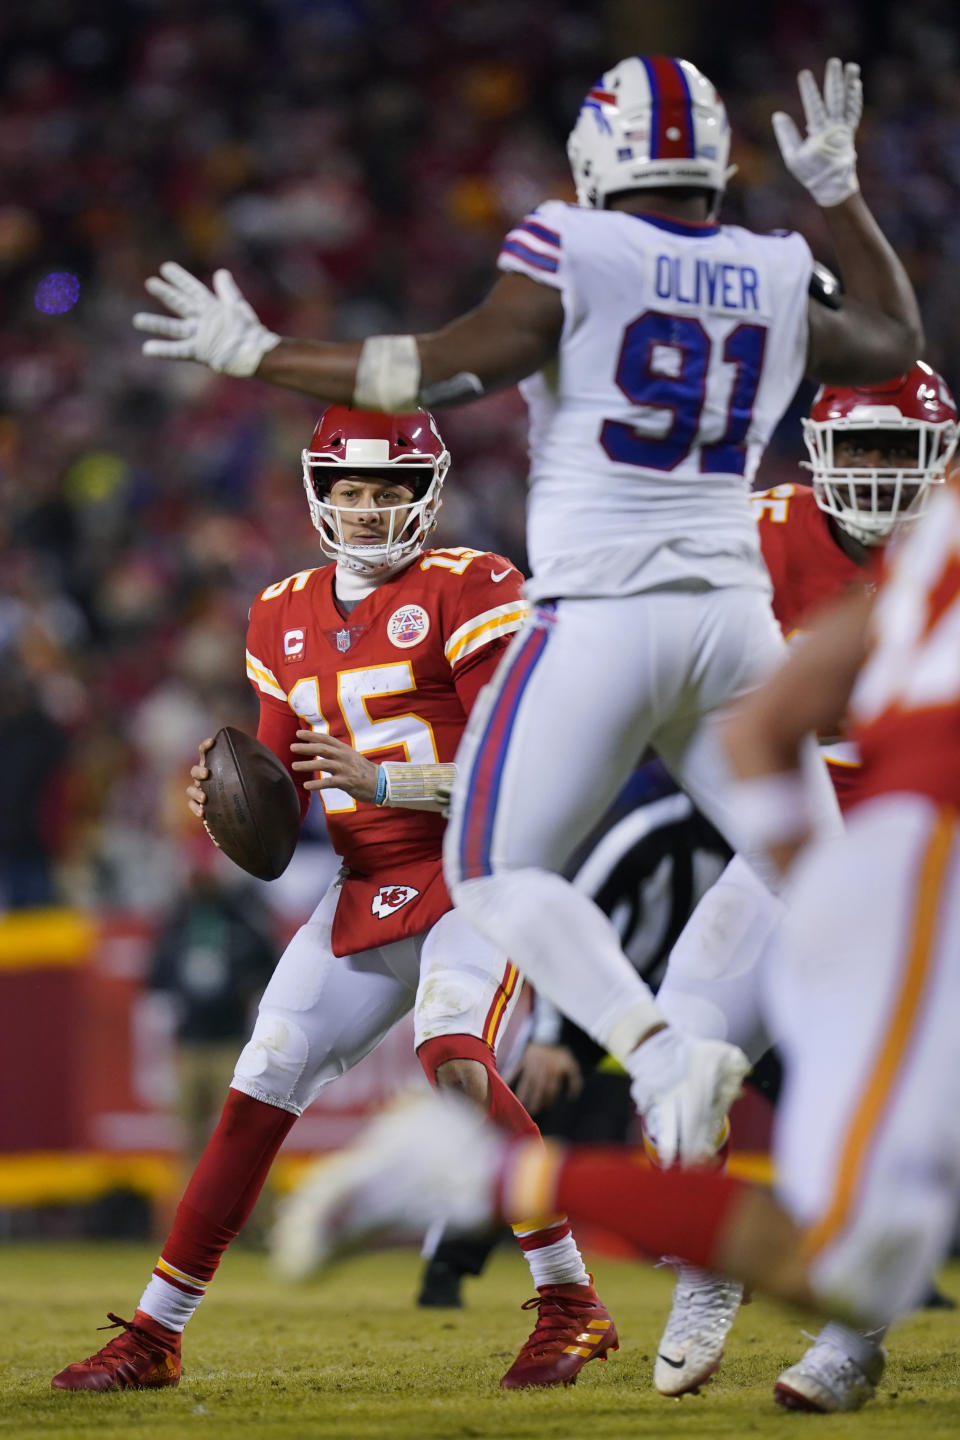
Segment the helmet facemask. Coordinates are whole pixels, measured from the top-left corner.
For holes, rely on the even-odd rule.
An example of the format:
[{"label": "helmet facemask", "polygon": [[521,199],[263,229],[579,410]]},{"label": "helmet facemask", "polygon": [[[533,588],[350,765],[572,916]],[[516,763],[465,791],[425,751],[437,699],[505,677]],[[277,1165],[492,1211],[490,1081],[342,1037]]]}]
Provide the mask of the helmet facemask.
[{"label": "helmet facemask", "polygon": [[[817,420],[806,417],[801,423],[811,462],[802,462],[812,472],[814,497],[819,508],[834,519],[843,530],[867,548],[883,544],[897,526],[917,520],[926,509],[933,486],[944,482],[946,468],[957,444],[957,425],[951,421],[936,423],[902,415],[894,406],[863,405],[854,408],[848,416]],[[883,453],[901,445],[908,436],[915,440],[915,458],[882,466],[864,466],[842,462],[842,443],[859,438],[871,449]]]},{"label": "helmet facemask", "polygon": [[[443,477],[450,461],[446,451],[438,462],[433,456],[411,456],[382,467],[368,467],[305,450],[302,455],[304,484],[313,525],[320,535],[321,550],[339,564],[359,573],[373,575],[394,569],[420,552],[437,522]],[[413,494],[409,503],[369,507],[339,506],[330,501],[330,492],[337,480],[349,478],[362,484],[372,481],[409,488]],[[380,544],[351,544],[344,534],[344,517],[380,512],[387,517],[386,536]],[[349,442],[348,448],[364,444],[374,445],[382,442]]]}]

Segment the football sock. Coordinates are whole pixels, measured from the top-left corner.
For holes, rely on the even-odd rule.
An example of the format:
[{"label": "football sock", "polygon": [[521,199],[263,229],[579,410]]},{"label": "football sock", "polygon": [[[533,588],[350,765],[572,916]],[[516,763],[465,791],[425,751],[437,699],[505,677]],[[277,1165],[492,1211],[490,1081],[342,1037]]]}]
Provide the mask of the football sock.
[{"label": "football sock", "polygon": [[716,1247],[729,1217],[748,1187],[717,1169],[652,1169],[639,1151],[612,1147],[572,1147],[567,1150],[548,1141],[544,1146],[519,1142],[508,1149],[498,1181],[498,1210],[508,1221],[520,1214],[545,1216],[560,1208],[575,1222],[589,1222],[629,1242],[648,1256],[675,1255],[706,1270],[713,1268]]},{"label": "football sock", "polygon": [[[500,1129],[518,1138],[540,1139],[539,1129],[524,1107],[499,1075],[491,1048],[476,1037],[468,1035],[439,1036],[422,1044],[417,1053],[428,1079],[435,1084],[437,1070],[445,1061],[456,1059],[474,1059],[485,1066],[490,1087],[488,1117]],[[558,1216],[547,1226],[513,1226],[514,1234],[528,1261],[535,1286],[559,1284],[589,1284],[589,1277],[566,1217]]]},{"label": "football sock", "polygon": [[538,1288],[556,1285],[590,1285],[590,1278],[568,1222],[564,1217],[554,1225],[533,1229],[517,1225],[512,1227],[518,1243],[525,1255],[530,1268],[534,1285]]},{"label": "football sock", "polygon": [[297,1116],[230,1089],[218,1126],[209,1140],[177,1209],[172,1228],[138,1308],[171,1330],[182,1330],[201,1301],[225,1251],[251,1213],[279,1148]]}]

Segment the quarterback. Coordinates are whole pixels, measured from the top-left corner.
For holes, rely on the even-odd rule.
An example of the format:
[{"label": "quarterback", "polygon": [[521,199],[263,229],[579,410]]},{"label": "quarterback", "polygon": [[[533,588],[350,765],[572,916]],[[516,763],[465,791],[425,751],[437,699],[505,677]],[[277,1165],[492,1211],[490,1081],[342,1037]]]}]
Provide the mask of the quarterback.
[{"label": "quarterback", "polygon": [[[417,1054],[430,1081],[461,1090],[512,1134],[539,1132],[496,1071],[495,1048],[520,992],[518,971],[453,908],[442,875],[443,796],[466,717],[526,612],[519,572],[503,557],[466,549],[427,549],[450,459],[431,414],[388,415],[331,407],[325,412],[303,457],[305,488],[322,549],[335,562],[296,574],[266,588],[250,609],[246,670],[260,703],[259,735],[298,780],[302,812],[317,791],[343,871],[285,951],[263,996],[252,1036],[239,1058],[221,1119],[179,1204],[173,1227],[131,1323],[109,1316],[123,1331],[92,1357],[64,1368],[51,1383],[58,1389],[97,1391],[174,1385],[179,1381],[181,1333],[202,1299],[226,1248],[248,1218],[279,1147],[297,1118],[325,1087],[367,1055],[402,1016],[414,1009]],[[537,1288],[537,1326],[501,1384],[511,1389],[570,1382],[586,1362],[618,1347],[616,1327],[595,1293],[566,1220],[558,1215],[546,1225],[516,1227]],[[187,792],[193,814],[203,818],[206,740]]]},{"label": "quarterback", "polygon": [[[794,1304],[872,1328],[883,1327],[918,1303],[951,1242],[960,1194],[960,1082],[955,1019],[960,998],[960,776],[956,762],[960,720],[960,491],[954,479],[941,489],[898,550],[875,599],[860,587],[836,602],[781,668],[743,702],[727,733],[746,823],[777,865],[789,868],[790,908],[781,963],[773,968],[767,1002],[783,1052],[787,1080],[775,1128],[776,1189],[762,1191],[712,1168],[661,1170],[640,1166],[630,1151],[553,1147],[533,1153],[528,1142],[506,1143],[460,1106],[429,1097],[417,1109],[381,1119],[344,1162],[336,1181],[314,1181],[313,1222],[327,1252],[347,1232],[402,1215],[428,1221],[437,1210],[461,1223],[562,1209],[621,1234],[646,1253],[672,1253]],[[862,754],[862,776],[843,831],[818,841],[800,757],[804,733],[834,727],[846,712]],[[403,1177],[400,1156],[417,1154],[417,1174]]]},{"label": "quarterback", "polygon": [[[521,380],[530,411],[531,485],[528,524],[532,609],[473,713],[461,750],[445,849],[446,876],[458,908],[539,990],[627,1067],[636,1101],[665,1161],[707,1155],[747,1063],[722,1041],[695,1047],[665,1021],[600,910],[559,875],[567,856],[605,812],[649,742],[718,830],[736,841],[717,723],[724,708],[775,664],[782,650],[747,495],[760,455],[803,374],[828,382],[869,383],[909,369],[922,347],[921,325],[910,282],[859,194],[854,140],[862,106],[859,68],[830,59],[822,93],[809,71],[799,76],[807,134],[783,113],[773,119],[784,162],[823,208],[844,283],[843,301],[817,293],[810,247],[796,234],[756,235],[717,220],[728,172],[730,133],[725,109],[711,82],[687,60],[633,55],[604,74],[586,95],[567,145],[579,204],[548,202],[513,226],[502,246],[497,284],[480,306],[434,334],[372,337],[359,345],[281,339],[262,325],[227,271],[216,272],[213,291],[173,263],[146,284],[171,315],[137,315],[150,356],[200,361],[225,374],[256,377],[336,401],[387,410],[461,402]],[[835,801],[820,764],[819,823],[826,831],[839,825]],[[769,884],[779,883],[763,853],[752,857]]]}]

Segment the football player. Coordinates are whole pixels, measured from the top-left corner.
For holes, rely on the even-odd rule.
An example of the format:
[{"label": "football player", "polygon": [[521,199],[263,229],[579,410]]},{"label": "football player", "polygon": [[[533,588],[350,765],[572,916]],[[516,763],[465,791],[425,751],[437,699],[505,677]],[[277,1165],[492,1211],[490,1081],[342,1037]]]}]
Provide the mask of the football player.
[{"label": "football player", "polygon": [[[431,1082],[459,1089],[514,1134],[539,1132],[497,1072],[494,1051],[521,990],[517,970],[453,908],[442,874],[443,805],[466,717],[526,614],[519,573],[506,558],[472,549],[425,549],[436,519],[449,457],[431,414],[385,415],[333,406],[325,412],[303,457],[304,485],[322,551],[334,563],[300,572],[266,588],[253,604],[248,628],[247,673],[261,705],[258,737],[286,764],[299,788],[302,812],[317,791],[343,870],[283,954],[262,998],[253,1034],[240,1056],[220,1121],[198,1164],[132,1322],[109,1317],[123,1331],[89,1359],[68,1366],[53,1379],[53,1388],[96,1391],[177,1385],[182,1331],[205,1294],[224,1252],[249,1216],[279,1147],[298,1117],[322,1090],[369,1053],[401,1017],[414,1010],[417,1054]],[[516,1227],[538,1291],[535,1330],[500,1383],[507,1389],[569,1383],[587,1361],[617,1348],[617,1330],[594,1290],[567,1222],[559,1215],[545,1225]],[[207,739],[187,792],[192,812],[204,818]]]},{"label": "football player", "polygon": [[[940,492],[898,549],[876,601],[860,586],[835,603],[778,672],[744,701],[726,733],[744,826],[777,866],[790,870],[790,922],[780,963],[770,972],[767,1002],[784,1054],[787,1084],[775,1128],[775,1190],[758,1189],[713,1169],[646,1169],[628,1152],[593,1148],[534,1153],[525,1141],[507,1145],[462,1108],[430,1097],[418,1111],[381,1119],[324,1189],[314,1180],[313,1221],[328,1251],[345,1232],[402,1215],[427,1220],[438,1210],[456,1220],[550,1212],[555,1207],[615,1231],[647,1253],[674,1253],[800,1307],[879,1328],[917,1305],[950,1244],[960,1194],[960,1073],[955,1021],[960,997],[960,665],[960,475]],[[817,840],[815,810],[803,771],[804,734],[834,727],[846,713],[861,749],[862,772],[844,831]],[[399,1159],[410,1150],[417,1155],[416,1175],[405,1174]]]},{"label": "football player", "polygon": [[[957,443],[957,407],[944,380],[922,361],[904,376],[871,387],[823,387],[803,423],[813,487],[785,485],[752,496],[764,556],[774,586],[773,609],[787,640],[803,632],[816,608],[850,589],[875,581],[883,545],[893,532],[914,525],[943,479]],[[732,1040],[755,1062],[773,1043],[763,1003],[762,986],[778,945],[784,908],[739,855],[698,904],[672,952],[657,1002],[670,1022],[695,1034]],[[673,1396],[694,1391],[719,1365],[726,1336],[740,1304],[740,1286],[681,1265],[671,1314],[658,1348],[653,1381],[662,1394]],[[872,1396],[885,1362],[878,1334],[870,1340],[832,1324],[804,1358],[781,1375],[774,1393],[781,1404],[820,1410],[852,1409]],[[857,747],[843,738],[821,746],[843,808],[856,796]]]},{"label": "football player", "polygon": [[[807,134],[781,113],[772,122],[786,165],[819,204],[836,250],[845,292],[839,307],[810,296],[814,260],[798,234],[757,235],[718,223],[731,143],[726,111],[711,82],[688,60],[631,55],[602,76],[586,96],[567,145],[579,204],[545,203],[509,231],[500,254],[501,278],[481,305],[432,335],[373,337],[358,345],[282,339],[261,324],[227,271],[216,272],[213,290],[169,263],[146,286],[173,315],[137,315],[147,355],[200,361],[225,374],[253,376],[342,403],[403,411],[415,403],[458,403],[521,380],[530,411],[532,471],[528,526],[532,609],[472,717],[463,745],[445,847],[447,882],[467,918],[543,993],[625,1066],[662,1158],[696,1160],[711,1152],[724,1111],[746,1072],[744,1056],[723,1042],[692,1042],[665,1022],[598,907],[559,875],[569,853],[610,805],[647,744],[652,744],[707,818],[732,840],[726,766],[715,738],[723,709],[775,664],[782,648],[747,496],[760,454],[804,373],[825,382],[870,383],[910,368],[922,347],[922,328],[910,281],[859,194],[854,140],[863,104],[858,65],[828,61],[823,92],[807,70],[799,78]],[[839,825],[835,801],[818,760],[823,829]],[[763,853],[751,857],[771,885],[779,883]]]}]

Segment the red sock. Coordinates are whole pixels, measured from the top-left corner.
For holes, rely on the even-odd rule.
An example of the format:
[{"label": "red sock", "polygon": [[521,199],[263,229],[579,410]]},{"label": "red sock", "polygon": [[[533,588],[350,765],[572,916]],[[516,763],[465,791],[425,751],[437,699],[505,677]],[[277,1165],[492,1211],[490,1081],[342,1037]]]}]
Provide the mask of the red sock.
[{"label": "red sock", "polygon": [[206,1146],[177,1209],[172,1229],[161,1253],[167,1264],[205,1283],[211,1279],[225,1250],[251,1213],[278,1150],[295,1121],[295,1115],[252,1098],[231,1088],[217,1127]]},{"label": "red sock", "polygon": [[490,1086],[489,1118],[499,1128],[516,1137],[540,1137],[539,1129],[523,1106],[499,1075],[491,1047],[476,1037],[465,1034],[437,1037],[425,1042],[418,1048],[417,1055],[430,1083],[436,1085],[437,1070],[446,1061],[461,1059],[477,1060],[486,1069]]},{"label": "red sock", "polygon": [[715,1169],[653,1169],[646,1164],[639,1152],[623,1148],[578,1146],[565,1151],[553,1147],[541,1158],[531,1145],[520,1143],[511,1147],[500,1178],[500,1210],[507,1220],[559,1211],[568,1213],[574,1223],[592,1223],[628,1241],[649,1256],[675,1255],[703,1268],[712,1269],[716,1244],[729,1216],[748,1186]]}]

